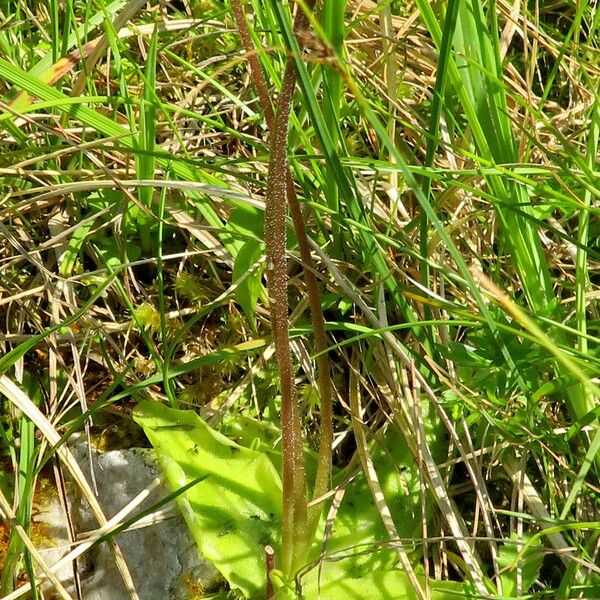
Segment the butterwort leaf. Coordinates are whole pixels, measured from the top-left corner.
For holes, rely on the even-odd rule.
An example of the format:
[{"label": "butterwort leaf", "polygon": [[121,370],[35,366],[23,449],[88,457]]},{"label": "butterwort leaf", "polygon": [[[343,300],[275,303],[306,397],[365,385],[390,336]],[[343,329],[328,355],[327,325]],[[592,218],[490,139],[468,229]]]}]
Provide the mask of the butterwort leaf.
[{"label": "butterwort leaf", "polygon": [[210,427],[194,412],[169,408],[157,402],[141,401],[133,414],[136,422],[142,427],[156,451],[158,459],[173,491],[194,479],[205,478],[178,498],[179,506],[202,555],[213,563],[233,589],[237,588],[248,598],[264,598],[266,575],[264,564],[264,547],[271,544],[278,553],[280,544],[279,533],[281,518],[281,481],[272,463],[266,455],[240,446]]}]

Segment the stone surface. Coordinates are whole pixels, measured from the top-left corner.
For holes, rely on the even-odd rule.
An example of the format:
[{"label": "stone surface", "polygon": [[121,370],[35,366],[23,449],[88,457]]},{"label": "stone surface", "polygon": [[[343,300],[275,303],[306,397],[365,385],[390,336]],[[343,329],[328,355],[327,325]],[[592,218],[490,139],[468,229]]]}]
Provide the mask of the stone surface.
[{"label": "stone surface", "polygon": [[[182,518],[173,504],[166,519],[142,528],[119,534],[116,539],[124,555],[141,600],[187,600],[216,585],[217,575],[214,567],[200,557],[196,546]],[[105,452],[92,449],[92,461],[99,501],[108,520],[152,483],[160,472],[151,449],[135,448]],[[124,600],[129,599],[107,543],[103,543],[92,549],[78,561],[84,600]],[[48,505],[41,508],[37,521],[42,521],[49,536],[53,538],[53,547],[42,553],[48,564],[53,564],[68,551],[65,519],[57,499],[50,499]],[[75,484],[70,484],[69,493],[73,521],[78,534],[98,528],[86,501],[79,494]],[[80,442],[71,447],[90,483],[90,459],[87,444]],[[161,485],[136,509],[136,513],[150,507],[170,493],[166,486]],[[60,576],[69,591],[73,590],[71,569],[64,569]]]}]

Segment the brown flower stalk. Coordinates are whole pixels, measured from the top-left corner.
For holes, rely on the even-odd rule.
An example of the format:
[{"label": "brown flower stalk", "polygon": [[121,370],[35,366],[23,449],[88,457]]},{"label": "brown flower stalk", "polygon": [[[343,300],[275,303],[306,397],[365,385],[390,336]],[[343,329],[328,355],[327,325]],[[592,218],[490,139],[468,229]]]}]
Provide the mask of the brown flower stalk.
[{"label": "brown flower stalk", "polygon": [[[296,535],[306,537],[304,543],[308,545],[317,526],[321,510],[318,505],[314,507],[305,527],[306,494],[301,432],[301,421],[294,392],[287,318],[287,263],[285,257],[285,212],[289,203],[302,261],[305,267],[304,276],[310,305],[317,355],[318,385],[321,402],[321,429],[318,466],[313,495],[314,499],[320,497],[328,490],[331,470],[331,449],[333,438],[332,411],[332,388],[324,317],[322,312],[320,294],[303,218],[287,163],[287,139],[291,106],[296,80],[292,57],[287,61],[276,115],[274,114],[264,75],[248,30],[241,0],[231,0],[239,32],[249,60],[252,78],[258,93],[271,134],[271,148],[265,221],[265,241],[267,248],[272,325],[281,379],[283,404],[282,417],[284,442],[284,502],[287,488],[304,508],[295,507],[284,519],[300,519],[304,532],[297,530]],[[286,534],[288,527],[284,522],[283,548],[291,542],[293,522]],[[294,27],[296,31],[305,26],[304,14],[299,10]],[[297,443],[300,455],[286,457],[286,448],[292,449]],[[289,385],[290,395],[286,403],[286,394]],[[285,431],[287,422],[291,424],[290,431]],[[290,382],[284,385],[284,378]]]}]

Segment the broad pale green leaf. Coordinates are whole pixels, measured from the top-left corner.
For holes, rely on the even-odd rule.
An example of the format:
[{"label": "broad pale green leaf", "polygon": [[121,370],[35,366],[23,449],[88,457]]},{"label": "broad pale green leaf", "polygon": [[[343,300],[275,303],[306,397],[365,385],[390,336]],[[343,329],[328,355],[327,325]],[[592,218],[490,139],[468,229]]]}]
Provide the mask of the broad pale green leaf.
[{"label": "broad pale green leaf", "polygon": [[229,230],[239,235],[243,238],[260,240],[264,239],[264,212],[252,206],[238,205],[231,213],[228,219],[226,226]]},{"label": "broad pale green leaf", "polygon": [[239,282],[236,292],[237,300],[248,317],[253,328],[255,329],[255,322],[254,318],[256,305],[260,295],[266,293],[263,285],[261,281],[262,275],[262,269],[255,266],[257,262],[263,254],[263,248],[262,244],[254,240],[247,240],[236,255],[233,270],[233,278],[234,282]]},{"label": "broad pale green leaf", "polygon": [[203,556],[216,566],[233,588],[238,588],[247,598],[264,597],[264,591],[266,574],[264,564],[264,546],[270,544],[278,551],[281,514],[281,484],[279,476],[270,460],[265,455],[238,445],[211,428],[195,412],[172,409],[156,402],[144,401],[136,407],[134,418],[143,429],[154,447],[171,487],[175,489],[198,477],[207,477],[180,497],[179,503],[185,519]]},{"label": "broad pale green leaf", "polygon": [[[313,569],[301,582],[303,597],[307,599],[318,598],[326,600],[417,600],[418,596],[412,588],[407,576],[404,572],[398,569],[392,570],[372,571],[359,578],[348,577],[343,562],[324,564],[319,582],[318,568]],[[456,582],[429,580],[431,593],[429,597],[433,600],[455,600],[466,597],[463,584]],[[423,588],[425,582],[421,579]]]},{"label": "broad pale green leaf", "polygon": [[[503,594],[509,597],[518,597],[517,581],[520,569],[521,585],[520,593],[523,594],[527,593],[539,575],[544,553],[539,542],[532,546],[525,552],[524,556],[519,556],[519,552],[520,548],[517,544],[516,538],[513,535],[512,538],[500,546],[498,559],[498,563],[501,570],[502,588]],[[525,539],[521,543],[529,541]]]},{"label": "broad pale green leaf", "polygon": [[[155,449],[172,488],[176,489],[196,478],[207,477],[179,497],[181,509],[203,555],[214,563],[231,585],[251,598],[265,597],[264,545],[271,544],[278,550],[281,513],[281,483],[273,462],[280,463],[277,441],[279,433],[276,427],[247,418],[228,420],[227,429],[242,446],[213,430],[195,412],[170,409],[158,403],[145,401],[138,405],[134,417],[144,429]],[[348,473],[338,472],[335,478],[339,483],[345,482],[345,494],[326,544],[326,558],[321,569],[309,567],[299,579],[305,598],[319,598],[323,600],[354,599],[416,598],[405,574],[397,568],[397,556],[387,543],[388,539],[362,471],[347,480]],[[372,454],[388,504],[391,508],[401,537],[407,540],[420,535],[421,510],[419,506],[418,477],[405,445],[390,431],[381,442],[389,446],[386,450],[374,449]],[[431,581],[432,598],[441,600],[460,597],[462,584]],[[315,565],[321,553],[324,523],[322,523],[311,553]],[[417,570],[420,559],[419,545],[407,542],[404,548],[414,557]],[[276,597],[294,597],[294,582],[290,582]]]},{"label": "broad pale green leaf", "polygon": [[73,233],[68,243],[67,248],[62,257],[59,267],[59,272],[62,277],[67,277],[71,276],[76,266],[81,250],[86,239],[93,227],[93,221],[78,226]]}]

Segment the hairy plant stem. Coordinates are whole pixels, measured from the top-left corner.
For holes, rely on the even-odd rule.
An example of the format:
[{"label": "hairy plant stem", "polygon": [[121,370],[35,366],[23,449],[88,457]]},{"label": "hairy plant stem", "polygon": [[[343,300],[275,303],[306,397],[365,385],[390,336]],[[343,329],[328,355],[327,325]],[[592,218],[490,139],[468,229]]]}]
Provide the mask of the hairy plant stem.
[{"label": "hairy plant stem", "polygon": [[253,83],[256,88],[268,128],[272,131],[274,123],[274,114],[272,104],[267,85],[261,65],[249,31],[242,3],[242,0],[231,0],[231,3],[237,27],[246,53],[246,57],[250,66],[250,73]]},{"label": "hairy plant stem", "polygon": [[294,387],[288,324],[288,285],[286,247],[287,171],[287,141],[290,110],[295,86],[295,78],[292,64],[286,67],[270,142],[270,155],[267,184],[265,215],[265,238],[271,323],[280,378],[282,407],[281,412],[282,430],[283,482],[282,571],[291,576],[298,565],[299,554],[304,554],[308,543],[306,480],[300,414]]},{"label": "hairy plant stem", "polygon": [[[289,102],[285,126],[285,142],[281,147],[285,152],[285,187],[302,260],[305,268],[304,276],[309,302],[315,339],[315,350],[317,354],[318,386],[321,401],[320,420],[321,428],[319,444],[319,458],[313,494],[315,499],[324,495],[329,490],[331,467],[331,457],[333,437],[332,410],[332,389],[329,358],[326,352],[327,346],[324,315],[322,311],[320,293],[303,217],[287,163],[287,132],[292,98],[296,80],[295,72],[292,68],[292,59],[288,59],[277,114],[282,111],[283,87],[289,86]],[[262,105],[267,125],[272,133],[271,148],[274,140],[276,128],[280,123],[276,121],[263,72],[247,26],[241,0],[232,0],[232,5],[238,29],[248,57],[251,75]],[[307,544],[313,538],[321,512],[321,505],[315,505],[308,514],[307,535]],[[269,236],[265,228],[265,238],[269,257]],[[270,218],[270,207],[267,203],[266,220]],[[287,314],[287,269],[286,271],[286,310]],[[295,24],[296,29],[304,24],[298,22],[299,16]],[[286,313],[285,326],[287,336],[288,323]],[[273,329],[275,337],[275,326],[273,322]],[[271,152],[271,167],[273,156]],[[289,340],[287,351],[289,355]],[[292,401],[296,404],[294,397]]]}]

